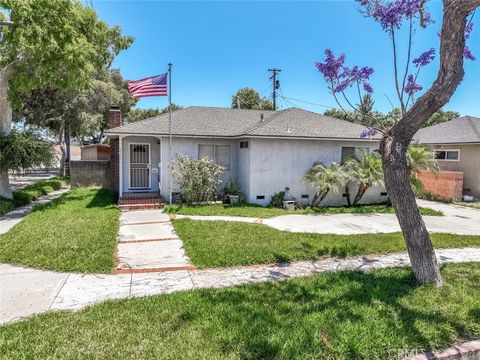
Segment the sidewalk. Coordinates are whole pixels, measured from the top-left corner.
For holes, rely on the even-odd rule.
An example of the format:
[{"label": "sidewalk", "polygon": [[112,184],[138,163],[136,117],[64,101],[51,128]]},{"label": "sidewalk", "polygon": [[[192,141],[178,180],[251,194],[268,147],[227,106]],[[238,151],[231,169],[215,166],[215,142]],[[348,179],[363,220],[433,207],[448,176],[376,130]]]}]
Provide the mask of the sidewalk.
[{"label": "sidewalk", "polygon": [[[314,261],[303,261],[291,263],[198,270],[186,270],[143,273],[136,272],[125,274],[112,275],[59,273],[23,268],[0,263],[0,323],[15,321],[32,315],[50,311],[67,310],[78,310],[90,305],[112,299],[164,294],[201,288],[216,288],[269,281],[277,281],[323,273],[351,270],[365,271],[384,268],[409,266],[409,259],[406,253],[401,254],[375,255],[343,259],[331,258]],[[439,263],[480,262],[480,248],[465,248],[461,249],[444,249],[436,251]]]}]

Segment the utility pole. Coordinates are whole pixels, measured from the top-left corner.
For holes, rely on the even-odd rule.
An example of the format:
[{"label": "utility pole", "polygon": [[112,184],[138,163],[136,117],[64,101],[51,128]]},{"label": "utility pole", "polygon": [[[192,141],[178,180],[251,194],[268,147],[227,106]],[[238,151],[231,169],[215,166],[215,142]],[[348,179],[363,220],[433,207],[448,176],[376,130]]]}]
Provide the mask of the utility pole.
[{"label": "utility pole", "polygon": [[279,79],[278,81],[277,78],[277,73],[281,72],[281,70],[280,69],[272,68],[273,69],[268,69],[269,72],[272,72],[272,77],[271,75],[270,80],[272,80],[272,86],[273,90],[272,94],[273,104],[273,110],[276,111],[276,90],[279,89],[280,85]]}]

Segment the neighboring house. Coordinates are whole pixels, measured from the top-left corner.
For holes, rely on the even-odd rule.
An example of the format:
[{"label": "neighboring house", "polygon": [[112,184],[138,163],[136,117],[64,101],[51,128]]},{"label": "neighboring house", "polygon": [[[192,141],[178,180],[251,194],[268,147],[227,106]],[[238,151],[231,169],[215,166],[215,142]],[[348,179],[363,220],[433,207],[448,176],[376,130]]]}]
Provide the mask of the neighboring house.
[{"label": "neighboring house", "polygon": [[435,152],[435,157],[439,163],[440,171],[452,171],[463,172],[463,194],[480,198],[480,118],[466,116],[419,130],[413,139],[432,148]]},{"label": "neighboring house", "polygon": [[[195,159],[207,156],[225,168],[224,183],[230,178],[238,178],[247,202],[267,205],[274,194],[283,191],[288,187],[292,196],[299,202],[307,203],[312,200],[315,191],[303,180],[303,176],[316,161],[328,164],[335,162],[340,163],[347,156],[362,148],[371,151],[378,149],[380,138],[365,139],[359,138],[364,126],[295,108],[279,111],[269,111],[200,107],[195,106],[172,112],[172,132],[173,136],[172,155],[183,154]],[[168,114],[121,126],[121,112],[115,109],[110,111],[109,122],[111,128],[107,132],[112,149],[111,168],[114,189],[119,192],[120,197],[136,192],[159,192],[167,199],[170,185],[169,172],[169,137]],[[365,194],[364,203],[385,201],[387,197],[382,187],[374,187]],[[346,203],[341,191],[339,195],[329,194],[325,203],[341,205]],[[178,186],[173,184],[172,191],[179,191]],[[351,192],[354,197],[356,186],[352,185]]]}]

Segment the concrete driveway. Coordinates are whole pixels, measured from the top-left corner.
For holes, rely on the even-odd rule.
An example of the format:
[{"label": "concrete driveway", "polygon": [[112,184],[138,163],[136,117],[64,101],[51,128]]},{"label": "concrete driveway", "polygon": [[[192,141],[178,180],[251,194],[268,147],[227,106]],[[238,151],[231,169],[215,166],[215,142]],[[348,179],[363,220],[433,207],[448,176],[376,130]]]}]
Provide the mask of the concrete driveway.
[{"label": "concrete driveway", "polygon": [[[400,228],[395,214],[335,214],[333,215],[287,215],[263,220],[262,223],[268,226],[284,231],[326,234],[342,234],[346,235],[353,234],[382,233],[399,232]],[[445,216],[422,216],[429,231],[440,233],[452,233],[466,235],[480,235],[480,210],[465,207],[422,200],[417,200],[419,206],[432,208],[443,212]]]}]

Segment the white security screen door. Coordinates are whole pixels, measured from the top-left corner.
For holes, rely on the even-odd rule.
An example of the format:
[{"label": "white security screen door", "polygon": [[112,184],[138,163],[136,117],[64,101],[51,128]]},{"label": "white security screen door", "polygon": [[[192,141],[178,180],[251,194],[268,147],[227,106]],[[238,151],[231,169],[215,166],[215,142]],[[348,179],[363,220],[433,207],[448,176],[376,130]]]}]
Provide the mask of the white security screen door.
[{"label": "white security screen door", "polygon": [[150,188],[150,144],[130,144],[129,152],[130,166],[130,189],[141,189]]}]

